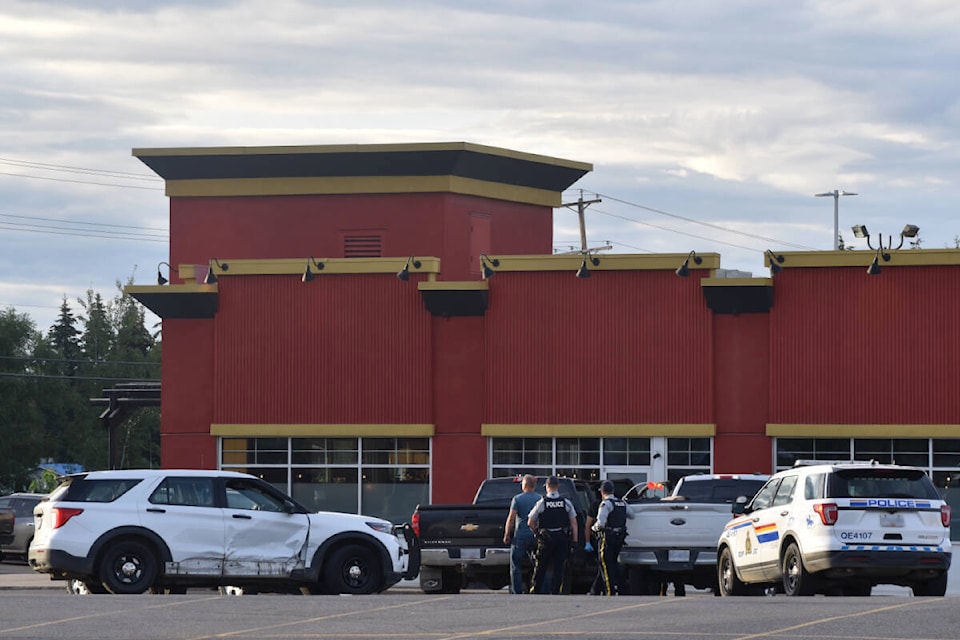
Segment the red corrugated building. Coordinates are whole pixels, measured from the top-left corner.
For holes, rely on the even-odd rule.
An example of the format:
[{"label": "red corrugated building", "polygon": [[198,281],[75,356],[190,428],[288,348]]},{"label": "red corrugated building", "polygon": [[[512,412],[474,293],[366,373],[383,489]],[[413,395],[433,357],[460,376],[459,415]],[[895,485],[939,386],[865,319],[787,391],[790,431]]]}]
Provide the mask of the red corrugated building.
[{"label": "red corrugated building", "polygon": [[958,250],[884,250],[878,275],[866,274],[875,251],[768,252],[780,273],[766,278],[724,278],[719,254],[552,255],[553,212],[565,191],[593,167],[589,164],[464,143],[134,150],[134,154],[165,179],[170,203],[170,285],[127,287],[130,294],[163,318],[162,466],[239,469],[262,476],[314,507],[362,512],[404,521],[418,502],[469,501],[480,479],[523,472],[660,480],[692,472],[769,472],[801,458],[874,458],[925,467],[941,485],[950,484],[960,462],[960,347],[954,325],[960,303],[950,292],[960,272]]}]

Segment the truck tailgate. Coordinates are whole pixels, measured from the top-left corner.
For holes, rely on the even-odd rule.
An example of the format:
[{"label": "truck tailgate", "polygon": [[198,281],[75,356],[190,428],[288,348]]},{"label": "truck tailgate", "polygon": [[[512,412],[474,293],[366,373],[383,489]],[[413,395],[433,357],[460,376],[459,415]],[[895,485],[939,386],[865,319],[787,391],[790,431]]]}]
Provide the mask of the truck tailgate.
[{"label": "truck tailgate", "polygon": [[441,507],[437,509],[423,508],[420,513],[421,542],[424,547],[438,546],[451,547],[474,547],[503,546],[503,528],[508,509],[501,506],[474,506],[450,508]]},{"label": "truck tailgate", "polygon": [[636,516],[627,521],[627,534],[624,547],[667,548],[682,548],[703,547],[706,541],[710,541],[710,546],[714,546],[722,531],[725,523],[730,519],[730,504],[685,503],[661,501],[661,502],[629,506]]}]

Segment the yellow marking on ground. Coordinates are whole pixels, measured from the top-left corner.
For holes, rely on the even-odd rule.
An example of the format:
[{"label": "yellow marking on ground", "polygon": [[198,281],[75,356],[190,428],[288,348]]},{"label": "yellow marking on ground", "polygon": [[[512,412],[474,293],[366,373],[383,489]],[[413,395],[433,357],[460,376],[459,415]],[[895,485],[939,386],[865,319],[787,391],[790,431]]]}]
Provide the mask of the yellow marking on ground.
[{"label": "yellow marking on ground", "polygon": [[[0,634],[39,628],[60,624],[93,619],[115,615],[128,615],[136,611],[127,607],[121,610],[110,612],[102,612],[80,616],[76,616],[68,618],[43,622],[20,627],[5,629],[0,629]],[[219,599],[223,597],[218,595],[213,597],[183,602],[171,602],[149,606],[137,609],[141,611],[178,606]],[[120,596],[126,602],[128,597]]]},{"label": "yellow marking on ground", "polygon": [[[675,598],[671,600],[661,600],[640,604],[627,606],[560,618],[553,618],[536,622],[493,629],[472,631],[445,637],[441,640],[456,640],[479,636],[487,636],[508,631],[514,631],[525,628],[565,622],[610,614],[618,612],[678,602]],[[543,636],[544,632],[540,631],[538,635]],[[583,631],[578,634],[583,636]],[[545,632],[549,635],[553,632]]]},{"label": "yellow marking on ground", "polygon": [[249,633],[265,631],[314,622],[358,615],[365,615],[377,611],[382,611],[426,604],[433,604],[440,601],[451,599],[453,595],[448,597],[432,598],[396,605],[332,614],[304,619],[285,623],[239,630],[209,635],[197,636],[189,640],[205,640],[213,638],[224,638]]},{"label": "yellow marking on ground", "polygon": [[928,603],[930,600],[919,600],[912,602],[908,602],[855,613],[836,616],[807,622],[791,626],[760,633],[737,637],[735,640],[749,640],[784,633],[811,626],[841,620],[865,616],[900,608]]}]

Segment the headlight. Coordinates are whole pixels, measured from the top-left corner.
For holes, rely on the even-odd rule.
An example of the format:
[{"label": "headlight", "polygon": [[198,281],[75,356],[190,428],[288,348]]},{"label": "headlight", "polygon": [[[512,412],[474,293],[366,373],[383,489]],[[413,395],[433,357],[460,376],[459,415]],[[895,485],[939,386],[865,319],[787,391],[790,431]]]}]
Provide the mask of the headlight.
[{"label": "headlight", "polygon": [[366,525],[372,529],[378,532],[386,534],[392,534],[393,526],[391,523],[385,522],[370,521],[366,521]]}]

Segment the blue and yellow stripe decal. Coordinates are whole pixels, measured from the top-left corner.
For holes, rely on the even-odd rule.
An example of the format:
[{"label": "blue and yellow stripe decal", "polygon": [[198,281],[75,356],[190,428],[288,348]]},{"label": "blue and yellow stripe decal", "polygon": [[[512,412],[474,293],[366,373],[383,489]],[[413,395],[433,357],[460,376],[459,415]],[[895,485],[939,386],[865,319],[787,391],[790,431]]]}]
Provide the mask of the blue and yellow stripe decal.
[{"label": "blue and yellow stripe decal", "polygon": [[755,526],[754,529],[757,536],[758,543],[774,542],[779,539],[779,533],[777,529],[776,523],[769,523],[763,525]]}]

